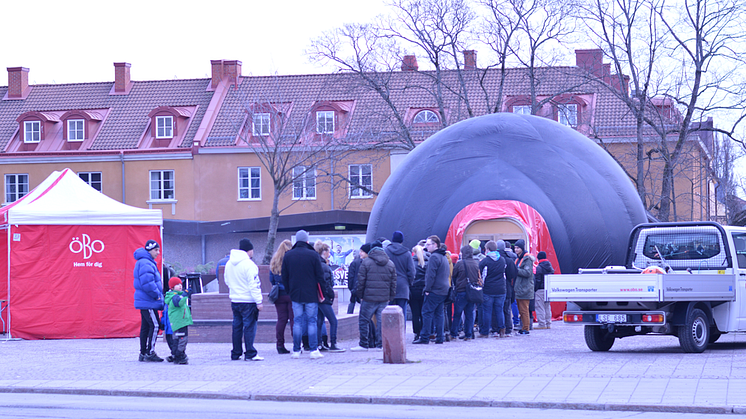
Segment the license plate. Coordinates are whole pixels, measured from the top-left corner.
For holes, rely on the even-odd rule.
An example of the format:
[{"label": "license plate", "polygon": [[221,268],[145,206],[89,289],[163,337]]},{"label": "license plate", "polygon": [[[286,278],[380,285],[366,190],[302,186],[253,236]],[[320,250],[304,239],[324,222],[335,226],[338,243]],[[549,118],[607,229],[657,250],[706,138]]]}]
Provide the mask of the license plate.
[{"label": "license plate", "polygon": [[600,323],[625,323],[627,320],[627,316],[624,314],[596,314],[596,321]]}]

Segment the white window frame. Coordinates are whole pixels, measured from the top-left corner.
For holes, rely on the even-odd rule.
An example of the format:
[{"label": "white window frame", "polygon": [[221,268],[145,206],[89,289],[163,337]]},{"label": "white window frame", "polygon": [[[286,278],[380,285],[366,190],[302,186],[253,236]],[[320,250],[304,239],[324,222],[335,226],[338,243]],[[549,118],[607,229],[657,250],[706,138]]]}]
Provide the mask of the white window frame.
[{"label": "white window frame", "polygon": [[85,137],[85,119],[68,119],[67,122],[67,142],[80,142],[84,141]]},{"label": "white window frame", "polygon": [[[349,187],[349,195],[351,199],[365,199],[373,197],[372,190],[372,164],[354,164],[348,166],[348,173],[350,182]],[[362,169],[367,168],[367,176]],[[368,189],[361,189],[358,185],[363,187]]]},{"label": "white window frame", "polygon": [[253,136],[270,136],[270,113],[254,113],[252,119],[252,132]]},{"label": "white window frame", "polygon": [[578,114],[578,104],[564,104],[557,106],[558,122],[563,125],[573,128],[577,126]]},{"label": "white window frame", "polygon": [[439,123],[440,120],[437,114],[431,110],[421,110],[414,116],[413,121],[414,124],[426,124]]},{"label": "white window frame", "polygon": [[316,111],[316,130],[317,134],[333,134],[335,131],[335,111]]},{"label": "white window frame", "polygon": [[41,139],[41,121],[24,121],[24,143],[39,143]]},{"label": "white window frame", "polygon": [[[257,201],[261,200],[261,167],[238,167],[238,201]],[[257,196],[253,196],[255,192]],[[245,198],[242,194],[245,193]]]},{"label": "white window frame", "polygon": [[[173,138],[173,116],[155,116],[156,128],[155,126],[156,133],[156,139],[166,139]],[[164,124],[161,127],[161,122]]]},{"label": "white window frame", "polygon": [[5,203],[12,203],[29,193],[29,174],[5,174]]},{"label": "white window frame", "polygon": [[175,200],[175,170],[149,170],[149,181],[150,201],[170,201]]},{"label": "white window frame", "polygon": [[512,113],[527,115],[531,115],[531,105],[516,105],[512,106]]},{"label": "white window frame", "polygon": [[[102,172],[77,172],[78,176],[87,184],[98,191],[102,193],[102,187],[103,183],[102,178]],[[99,180],[92,180],[97,175]]]},{"label": "white window frame", "polygon": [[[316,189],[316,169],[314,168],[306,170],[306,166],[295,166],[293,170],[293,200],[315,200],[317,196]],[[302,175],[301,173],[305,171]]]}]

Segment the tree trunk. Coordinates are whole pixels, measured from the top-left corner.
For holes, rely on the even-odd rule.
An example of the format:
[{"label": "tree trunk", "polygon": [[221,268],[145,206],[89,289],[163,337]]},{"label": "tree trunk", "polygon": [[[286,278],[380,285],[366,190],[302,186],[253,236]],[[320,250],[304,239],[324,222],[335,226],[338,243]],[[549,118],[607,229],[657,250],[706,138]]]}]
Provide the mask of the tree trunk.
[{"label": "tree trunk", "polygon": [[664,164],[663,174],[661,186],[661,195],[660,208],[658,216],[660,221],[667,222],[670,220],[670,215],[672,203],[673,188],[674,188],[672,175],[674,166],[670,160],[666,160]]},{"label": "tree trunk", "polygon": [[645,145],[643,133],[643,120],[640,114],[637,119],[637,128],[636,172],[636,183],[638,194],[642,202],[644,208],[647,208],[645,177],[644,157],[645,155]]},{"label": "tree trunk", "polygon": [[279,198],[280,192],[275,188],[274,195],[267,238],[267,242],[262,263],[264,265],[268,265],[270,262],[274,252],[277,231],[279,223]]}]

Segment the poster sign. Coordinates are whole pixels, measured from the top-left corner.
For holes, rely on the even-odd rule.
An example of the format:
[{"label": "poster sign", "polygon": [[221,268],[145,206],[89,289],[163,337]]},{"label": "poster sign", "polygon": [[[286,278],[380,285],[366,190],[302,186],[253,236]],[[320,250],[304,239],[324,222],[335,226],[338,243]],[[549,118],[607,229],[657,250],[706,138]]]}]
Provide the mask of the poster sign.
[{"label": "poster sign", "polygon": [[[356,252],[365,242],[365,235],[344,234],[346,235],[309,235],[309,240],[312,245],[317,241],[320,240],[330,246],[330,265],[334,278],[335,286],[347,286],[347,269],[349,265],[353,260]],[[296,238],[293,237],[293,243]]]}]

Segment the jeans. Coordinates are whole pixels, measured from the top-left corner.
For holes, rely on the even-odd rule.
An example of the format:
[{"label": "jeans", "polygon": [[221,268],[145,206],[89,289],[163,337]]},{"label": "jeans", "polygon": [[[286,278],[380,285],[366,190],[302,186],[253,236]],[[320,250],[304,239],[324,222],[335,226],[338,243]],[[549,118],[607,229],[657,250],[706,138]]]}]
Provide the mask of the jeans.
[{"label": "jeans", "polygon": [[421,332],[422,326],[422,310],[424,299],[423,295],[421,293],[411,292],[410,297],[409,303],[412,313],[412,325],[414,334],[419,337]]},{"label": "jeans", "polygon": [[448,295],[439,295],[431,293],[425,296],[422,312],[423,322],[422,332],[425,332],[425,336],[420,336],[420,339],[429,341],[429,336],[427,336],[427,332],[433,330],[433,323],[435,326],[436,338],[436,342],[444,342],[445,339],[444,334],[444,302]]},{"label": "jeans", "polygon": [[277,314],[276,333],[276,343],[278,347],[284,347],[285,341],[284,334],[285,336],[285,331],[288,321],[290,322],[290,327],[292,332],[294,322],[291,301],[289,295],[281,295],[275,303],[275,306]]},{"label": "jeans", "polygon": [[[363,300],[361,304],[359,316],[359,331],[360,337],[359,346],[366,348],[378,348],[382,347],[382,312],[387,305],[387,302],[376,303]],[[370,336],[370,324],[374,315],[376,319],[375,337]]]},{"label": "jeans", "polygon": [[519,312],[517,304],[517,301],[513,301],[511,305],[512,314],[513,320],[513,324],[515,327],[520,326],[520,319]]},{"label": "jeans", "polygon": [[535,291],[535,304],[538,327],[549,327],[551,324],[552,316],[551,303],[545,300],[545,289],[540,289]]},{"label": "jeans", "polygon": [[[491,324],[493,317],[493,313],[496,311],[502,313],[503,306],[506,294],[492,295],[484,294],[484,301],[481,308],[482,308],[480,316],[481,317],[480,328],[480,335],[488,335],[490,332]],[[504,320],[504,316],[497,316],[497,323],[496,327],[498,330],[505,328]]]},{"label": "jeans", "polygon": [[403,313],[406,321],[407,311],[408,299],[402,298],[395,298],[388,304],[391,305],[396,305],[402,308]]},{"label": "jeans", "polygon": [[302,337],[305,331],[307,331],[309,342],[309,346],[313,352],[318,349],[317,323],[318,303],[306,303],[292,302],[292,307],[294,315],[293,336],[293,352],[300,352]]},{"label": "jeans", "polygon": [[451,330],[451,336],[457,338],[460,326],[462,311],[464,314],[464,327],[465,337],[469,338],[473,338],[474,318],[474,310],[475,304],[467,301],[466,292],[460,292],[455,295],[454,309]]},{"label": "jeans", "polygon": [[323,324],[324,326],[324,320],[325,318],[329,320],[330,328],[329,335],[331,344],[336,345],[337,340],[337,336],[338,322],[332,306],[331,304],[319,304],[318,307],[317,332],[317,336],[323,336],[322,329]]},{"label": "jeans", "polygon": [[514,325],[513,321],[512,310],[512,303],[510,299],[506,297],[505,301],[503,305],[503,310],[504,322],[506,329],[506,333],[512,333]]},{"label": "jeans", "polygon": [[257,329],[258,310],[256,303],[233,303],[232,301],[231,306],[233,314],[232,331],[232,342],[231,359],[239,359],[243,352],[242,345],[242,338],[245,345],[245,358],[250,359],[257,355],[257,351],[253,345]]}]

